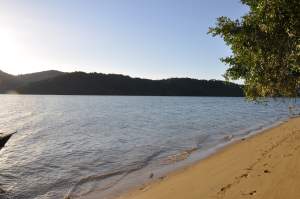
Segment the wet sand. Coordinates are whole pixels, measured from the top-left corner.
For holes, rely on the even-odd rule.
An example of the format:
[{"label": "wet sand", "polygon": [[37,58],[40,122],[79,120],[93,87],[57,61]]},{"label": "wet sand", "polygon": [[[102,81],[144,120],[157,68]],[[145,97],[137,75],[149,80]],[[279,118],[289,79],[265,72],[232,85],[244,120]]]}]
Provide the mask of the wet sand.
[{"label": "wet sand", "polygon": [[164,178],[138,188],[120,196],[118,199],[246,199],[250,198],[269,199],[293,199],[300,198],[300,118],[294,118],[276,127],[269,129],[264,132],[237,142],[226,147],[215,154],[193,165],[172,173]]}]

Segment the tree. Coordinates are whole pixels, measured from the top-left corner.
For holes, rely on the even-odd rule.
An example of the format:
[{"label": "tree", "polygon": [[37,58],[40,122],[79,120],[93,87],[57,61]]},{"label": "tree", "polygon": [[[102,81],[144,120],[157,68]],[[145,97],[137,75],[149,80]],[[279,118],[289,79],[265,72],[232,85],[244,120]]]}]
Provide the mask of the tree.
[{"label": "tree", "polygon": [[292,97],[299,96],[300,80],[300,0],[241,0],[241,3],[249,7],[249,12],[240,19],[234,20],[223,16],[218,18],[216,26],[210,28],[208,33],[214,36],[221,36],[225,42],[232,49],[232,55],[221,59],[221,61],[229,65],[229,67],[224,75],[227,80],[236,80],[240,79],[244,80],[245,84],[244,90],[247,97],[251,99],[256,99],[260,97],[275,97],[279,96]]}]

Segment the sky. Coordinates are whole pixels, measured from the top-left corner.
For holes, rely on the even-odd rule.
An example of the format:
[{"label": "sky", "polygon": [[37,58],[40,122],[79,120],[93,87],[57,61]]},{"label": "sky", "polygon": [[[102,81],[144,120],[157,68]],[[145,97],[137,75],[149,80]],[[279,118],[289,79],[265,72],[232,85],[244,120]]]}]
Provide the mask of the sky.
[{"label": "sky", "polygon": [[218,58],[230,55],[230,50],[224,43],[222,39],[207,35],[208,28],[214,25],[218,16],[228,16],[232,18],[238,18],[247,12],[247,7],[243,6],[238,0],[41,0],[0,0],[0,70],[13,74],[21,74],[53,69],[67,72],[78,71],[125,74],[130,76],[157,79],[176,77],[186,77],[202,79],[222,79],[227,66],[220,62]]}]

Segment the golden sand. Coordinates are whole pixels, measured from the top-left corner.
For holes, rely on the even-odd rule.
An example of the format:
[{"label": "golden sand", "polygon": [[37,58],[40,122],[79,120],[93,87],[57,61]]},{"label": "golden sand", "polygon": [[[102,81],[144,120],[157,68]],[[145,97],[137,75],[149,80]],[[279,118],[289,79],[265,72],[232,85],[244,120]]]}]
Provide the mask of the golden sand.
[{"label": "golden sand", "polygon": [[262,133],[238,142],[227,147],[213,155],[191,166],[171,174],[159,181],[154,182],[146,186],[142,189],[137,189],[119,197],[119,199],[249,199],[300,199],[300,118],[294,118],[276,127],[267,130]]}]

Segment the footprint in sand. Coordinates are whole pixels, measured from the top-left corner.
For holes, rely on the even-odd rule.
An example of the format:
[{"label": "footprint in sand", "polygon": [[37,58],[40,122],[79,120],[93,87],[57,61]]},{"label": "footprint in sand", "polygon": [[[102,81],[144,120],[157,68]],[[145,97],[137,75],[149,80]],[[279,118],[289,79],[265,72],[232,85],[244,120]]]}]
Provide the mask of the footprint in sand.
[{"label": "footprint in sand", "polygon": [[257,193],[255,189],[254,191],[250,192],[249,195],[255,195]]},{"label": "footprint in sand", "polygon": [[243,193],[242,195],[246,196],[250,196],[248,195],[253,196],[258,192],[255,190],[253,191],[252,191],[248,193]]},{"label": "footprint in sand", "polygon": [[293,154],[284,154],[283,157],[286,157],[284,158],[289,157],[293,156]]},{"label": "footprint in sand", "polygon": [[247,173],[243,174],[239,177],[242,178],[246,178],[250,175]]},{"label": "footprint in sand", "polygon": [[243,174],[234,178],[237,180],[241,180],[242,178],[246,178],[250,175],[248,173],[244,173],[246,174]]},{"label": "footprint in sand", "polygon": [[232,186],[233,185],[229,184],[225,186],[220,189],[220,193],[224,192]]}]

